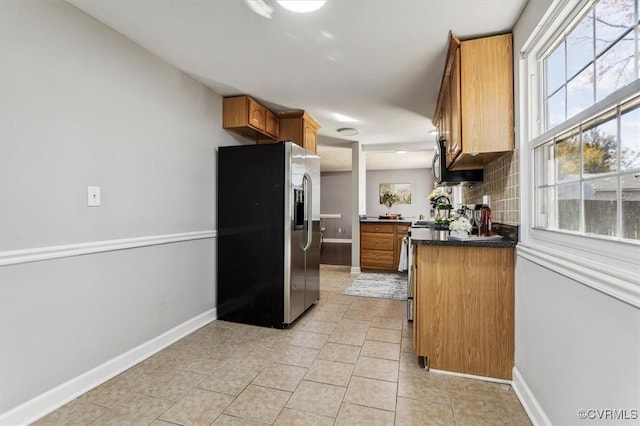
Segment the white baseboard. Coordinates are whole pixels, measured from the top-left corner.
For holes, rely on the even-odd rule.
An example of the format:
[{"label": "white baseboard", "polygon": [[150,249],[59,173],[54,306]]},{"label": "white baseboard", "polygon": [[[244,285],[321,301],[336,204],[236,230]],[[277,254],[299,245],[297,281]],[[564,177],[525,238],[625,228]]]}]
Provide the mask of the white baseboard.
[{"label": "white baseboard", "polygon": [[518,369],[515,366],[512,371],[513,377],[512,387],[530,419],[534,425],[552,425],[552,424],[525,381]]},{"label": "white baseboard", "polygon": [[474,375],[449,371],[434,369],[429,369],[429,371],[434,373],[455,376],[465,378],[469,378],[471,379],[491,382],[496,383],[507,384],[511,385],[512,383],[510,380]]},{"label": "white baseboard", "polygon": [[51,389],[32,399],[0,415],[0,425],[26,425],[33,422],[133,366],[201,327],[217,319],[217,312],[214,308],[187,321],[148,341],[56,387]]},{"label": "white baseboard", "polygon": [[350,239],[330,238],[323,238],[322,241],[326,243],[341,243],[348,244],[352,243],[352,240]]},{"label": "white baseboard", "polygon": [[361,268],[359,267],[352,266],[350,272],[352,274],[360,274],[361,272]]}]

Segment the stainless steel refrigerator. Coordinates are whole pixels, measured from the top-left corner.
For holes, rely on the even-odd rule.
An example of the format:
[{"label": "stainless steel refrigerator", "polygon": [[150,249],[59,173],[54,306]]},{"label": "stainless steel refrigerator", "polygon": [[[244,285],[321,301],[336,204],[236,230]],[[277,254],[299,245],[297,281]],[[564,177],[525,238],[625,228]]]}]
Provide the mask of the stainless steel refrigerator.
[{"label": "stainless steel refrigerator", "polygon": [[320,215],[320,158],[289,141],[276,143],[222,147],[218,150],[217,185],[217,317],[222,320],[284,329],[319,299]]}]

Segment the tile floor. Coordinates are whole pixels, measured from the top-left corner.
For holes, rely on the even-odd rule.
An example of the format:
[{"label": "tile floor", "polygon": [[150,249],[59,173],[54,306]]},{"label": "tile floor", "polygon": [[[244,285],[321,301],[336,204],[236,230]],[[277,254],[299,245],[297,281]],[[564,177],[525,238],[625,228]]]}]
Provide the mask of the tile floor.
[{"label": "tile floor", "polygon": [[35,425],[252,425],[263,424],[288,425],[531,425],[511,386],[428,372],[420,368],[411,346],[411,324],[406,321],[406,302],[342,295],[343,291],[353,280],[348,267],[321,265],[321,300],[287,330],[278,330],[220,321],[212,322],[130,369],[39,420]]}]

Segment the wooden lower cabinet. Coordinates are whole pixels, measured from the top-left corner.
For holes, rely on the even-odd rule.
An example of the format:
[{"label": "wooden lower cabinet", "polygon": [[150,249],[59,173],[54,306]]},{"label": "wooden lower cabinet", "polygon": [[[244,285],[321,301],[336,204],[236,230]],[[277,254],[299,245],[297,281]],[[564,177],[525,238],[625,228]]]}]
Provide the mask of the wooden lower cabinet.
[{"label": "wooden lower cabinet", "polygon": [[415,247],[415,272],[413,342],[417,355],[428,357],[429,368],[508,380],[512,379],[512,371],[514,359],[514,264],[515,248],[499,248],[419,245]]},{"label": "wooden lower cabinet", "polygon": [[402,238],[407,235],[411,223],[403,223],[399,224],[382,222],[378,223],[361,223],[360,232],[360,267],[366,269],[397,270],[402,246]]}]

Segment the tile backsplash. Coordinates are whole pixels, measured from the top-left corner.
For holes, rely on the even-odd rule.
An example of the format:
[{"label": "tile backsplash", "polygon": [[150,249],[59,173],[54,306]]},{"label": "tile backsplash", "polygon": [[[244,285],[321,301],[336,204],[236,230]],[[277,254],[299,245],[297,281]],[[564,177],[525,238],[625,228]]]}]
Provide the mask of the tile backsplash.
[{"label": "tile backsplash", "polygon": [[481,204],[483,195],[490,195],[491,199],[490,206],[492,210],[492,218],[494,222],[507,224],[518,225],[520,221],[519,201],[520,197],[519,184],[519,151],[515,150],[506,154],[495,161],[486,166],[484,170],[484,179],[483,183],[463,188],[462,193],[463,199],[465,204]]}]

